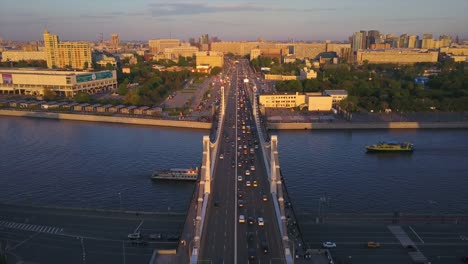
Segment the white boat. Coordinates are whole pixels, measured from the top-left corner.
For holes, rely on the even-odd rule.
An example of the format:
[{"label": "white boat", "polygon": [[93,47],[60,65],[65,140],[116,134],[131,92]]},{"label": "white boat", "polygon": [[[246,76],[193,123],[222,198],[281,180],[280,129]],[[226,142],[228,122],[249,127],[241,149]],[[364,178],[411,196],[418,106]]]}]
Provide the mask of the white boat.
[{"label": "white boat", "polygon": [[156,180],[182,180],[195,181],[198,179],[198,175],[199,171],[197,166],[195,169],[189,168],[191,169],[172,168],[174,169],[166,170],[158,170],[153,173],[151,177],[151,179]]}]

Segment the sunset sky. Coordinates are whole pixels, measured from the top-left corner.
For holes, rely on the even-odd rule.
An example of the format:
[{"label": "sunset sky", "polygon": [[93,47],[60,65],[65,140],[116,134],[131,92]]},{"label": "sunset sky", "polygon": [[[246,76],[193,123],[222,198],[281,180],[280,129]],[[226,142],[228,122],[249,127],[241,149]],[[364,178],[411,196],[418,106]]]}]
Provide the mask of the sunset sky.
[{"label": "sunset sky", "polygon": [[421,35],[426,32],[433,33],[435,38],[441,34],[458,35],[462,38],[468,38],[468,0],[395,0],[389,1],[367,0],[267,0],[247,1],[243,0],[169,1],[147,0],[88,0],[72,1],[38,0],[3,1],[0,10],[0,37],[9,40],[34,40],[41,39],[44,28],[66,40],[97,40],[99,33],[103,33],[105,39],[110,38],[110,33],[118,33],[121,40],[145,40],[157,38],[177,38],[186,40],[190,37],[196,38],[205,33],[226,40],[254,40],[260,37],[270,40],[345,40],[355,31],[376,29],[386,34],[393,33],[398,35],[405,33]]}]

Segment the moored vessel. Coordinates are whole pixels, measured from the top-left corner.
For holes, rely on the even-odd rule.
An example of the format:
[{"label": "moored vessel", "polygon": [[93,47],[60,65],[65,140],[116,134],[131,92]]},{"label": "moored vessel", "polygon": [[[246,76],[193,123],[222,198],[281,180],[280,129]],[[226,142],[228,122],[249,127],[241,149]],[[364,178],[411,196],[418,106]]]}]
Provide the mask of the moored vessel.
[{"label": "moored vessel", "polygon": [[199,171],[197,166],[195,169],[174,168],[167,170],[157,170],[152,174],[151,179],[156,180],[180,180],[195,181],[198,179],[198,175]]},{"label": "moored vessel", "polygon": [[367,153],[368,152],[412,152],[414,149],[413,144],[408,142],[397,142],[389,141],[387,142],[379,142],[378,144],[374,144],[370,146],[366,146]]}]

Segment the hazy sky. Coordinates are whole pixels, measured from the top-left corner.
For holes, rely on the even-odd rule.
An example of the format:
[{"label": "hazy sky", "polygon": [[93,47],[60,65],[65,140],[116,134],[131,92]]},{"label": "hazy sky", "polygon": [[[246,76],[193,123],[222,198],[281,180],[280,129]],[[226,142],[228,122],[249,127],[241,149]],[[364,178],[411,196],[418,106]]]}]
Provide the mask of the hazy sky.
[{"label": "hazy sky", "polygon": [[9,40],[36,40],[42,38],[43,29],[47,27],[51,33],[58,34],[62,40],[97,40],[99,33],[103,33],[105,39],[109,39],[111,33],[118,33],[121,40],[146,40],[156,38],[175,38],[186,39],[207,33],[211,36],[217,36],[224,40],[254,40],[260,37],[269,40],[284,40],[288,39],[303,40],[344,40],[355,31],[376,29],[384,33],[400,34],[405,33],[421,35],[425,32],[433,33],[436,38],[441,34],[458,35],[463,38],[468,38],[468,0],[289,0],[258,0],[254,1],[240,0],[194,0],[190,1],[136,0],[19,0],[13,1],[2,1],[0,9],[0,37]]}]

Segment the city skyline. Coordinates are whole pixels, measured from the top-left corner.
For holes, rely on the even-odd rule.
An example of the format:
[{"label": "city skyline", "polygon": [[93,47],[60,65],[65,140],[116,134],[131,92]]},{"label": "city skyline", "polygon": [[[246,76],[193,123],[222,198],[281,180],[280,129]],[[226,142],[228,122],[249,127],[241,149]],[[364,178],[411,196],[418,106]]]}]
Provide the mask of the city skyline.
[{"label": "city skyline", "polygon": [[404,33],[420,35],[426,32],[434,33],[434,37],[445,34],[467,38],[468,32],[464,27],[468,22],[465,12],[468,7],[468,2],[464,0],[452,0],[441,8],[439,2],[434,0],[418,0],[409,2],[400,0],[384,3],[366,0],[356,1],[339,0],[331,1],[320,0],[312,2],[304,0],[294,0],[286,3],[281,1],[256,1],[255,3],[243,0],[229,1],[218,0],[206,2],[198,1],[177,1],[173,2],[142,0],[137,0],[130,2],[114,1],[111,6],[109,1],[93,2],[86,0],[78,2],[66,1],[58,3],[51,0],[45,0],[33,9],[27,9],[24,2],[5,2],[0,11],[0,38],[20,41],[39,40],[45,27],[57,34],[64,40],[79,40],[96,41],[101,32],[107,40],[112,33],[118,33],[121,40],[143,40],[172,37],[186,40],[191,37],[197,37],[205,33],[223,40],[254,40],[259,37],[268,40],[280,40],[293,39],[299,41],[324,40],[328,39],[336,41],[347,40],[355,31],[376,29],[383,33],[403,34]]}]

